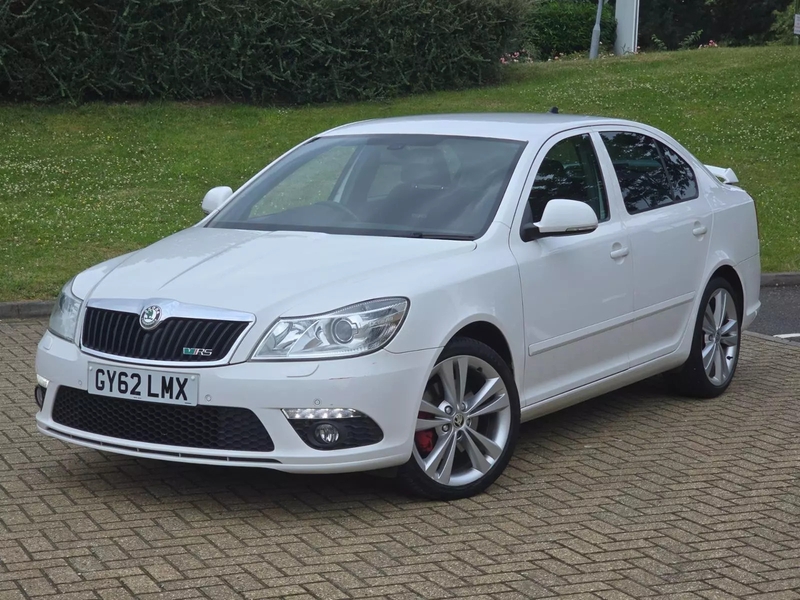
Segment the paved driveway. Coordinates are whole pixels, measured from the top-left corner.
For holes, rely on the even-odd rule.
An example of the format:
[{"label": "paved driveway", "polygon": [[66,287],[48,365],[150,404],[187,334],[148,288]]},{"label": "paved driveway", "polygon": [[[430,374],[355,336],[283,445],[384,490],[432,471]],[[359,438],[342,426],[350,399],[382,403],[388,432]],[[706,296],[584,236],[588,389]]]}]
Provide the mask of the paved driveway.
[{"label": "paved driveway", "polygon": [[452,598],[800,598],[800,346],[747,336],[736,381],[724,397],[706,402],[671,397],[658,380],[646,382],[523,426],[519,447],[506,473],[489,492],[474,499],[445,504],[417,501],[401,495],[386,481],[367,476],[298,477],[254,470],[196,467],[131,459],[72,447],[34,432],[33,355],[44,322],[0,322],[0,598],[123,598]]}]

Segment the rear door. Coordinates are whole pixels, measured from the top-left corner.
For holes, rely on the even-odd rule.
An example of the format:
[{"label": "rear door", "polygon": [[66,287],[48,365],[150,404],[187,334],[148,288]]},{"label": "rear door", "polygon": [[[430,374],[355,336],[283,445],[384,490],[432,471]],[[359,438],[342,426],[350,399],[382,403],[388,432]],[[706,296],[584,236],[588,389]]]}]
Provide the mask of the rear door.
[{"label": "rear door", "polygon": [[634,316],[632,344],[630,350],[631,367],[668,354],[677,348],[687,326],[692,318],[694,300],[701,290],[708,252],[712,222],[711,205],[700,194],[696,176],[689,162],[664,142],[643,131],[616,127],[598,129],[616,176],[610,187],[610,193],[620,195],[624,209],[622,219],[630,237],[634,287]]}]

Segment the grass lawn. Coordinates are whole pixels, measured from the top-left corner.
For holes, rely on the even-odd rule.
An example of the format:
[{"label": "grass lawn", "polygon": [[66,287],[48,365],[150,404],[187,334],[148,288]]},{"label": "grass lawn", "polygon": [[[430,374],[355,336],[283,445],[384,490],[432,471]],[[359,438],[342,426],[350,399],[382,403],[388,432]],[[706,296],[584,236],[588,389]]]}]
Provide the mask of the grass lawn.
[{"label": "grass lawn", "polygon": [[354,120],[404,114],[477,111],[544,111],[556,104],[563,112],[622,117],[647,122],[672,134],[704,162],[734,168],[743,185],[758,201],[764,271],[800,270],[800,47],[710,49],[641,55],[635,57],[514,65],[502,86],[405,98],[387,102],[290,108],[269,108],[213,103],[90,104],[79,107],[0,104],[0,301],[53,298],[67,278],[96,262],[143,246],[201,219],[200,198],[214,184],[236,187],[281,152],[319,131]]}]

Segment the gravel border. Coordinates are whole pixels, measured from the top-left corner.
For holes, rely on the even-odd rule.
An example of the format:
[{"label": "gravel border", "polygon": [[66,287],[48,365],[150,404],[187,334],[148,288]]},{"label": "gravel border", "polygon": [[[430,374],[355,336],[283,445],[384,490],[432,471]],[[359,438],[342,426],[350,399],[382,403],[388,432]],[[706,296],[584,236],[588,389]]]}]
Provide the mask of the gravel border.
[{"label": "gravel border", "polygon": [[787,272],[783,273],[764,273],[761,277],[761,287],[768,287],[791,286],[800,285],[800,272]]},{"label": "gravel border", "polygon": [[[0,302],[0,319],[40,318],[49,316],[52,310],[54,304],[54,300],[44,300],[40,301]],[[800,285],[800,272],[788,272],[786,273],[768,273],[762,274],[761,283],[761,287],[768,287],[791,286]]]}]

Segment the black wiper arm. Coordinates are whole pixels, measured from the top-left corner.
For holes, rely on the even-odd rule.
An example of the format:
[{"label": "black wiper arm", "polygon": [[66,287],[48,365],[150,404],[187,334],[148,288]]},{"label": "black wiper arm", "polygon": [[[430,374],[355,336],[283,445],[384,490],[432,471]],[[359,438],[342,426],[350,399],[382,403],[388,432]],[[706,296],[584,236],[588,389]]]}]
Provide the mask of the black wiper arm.
[{"label": "black wiper arm", "polygon": [[424,239],[441,239],[446,240],[469,241],[473,241],[474,237],[469,235],[461,234],[435,233],[422,232],[417,231],[413,232],[406,234],[408,237]]}]

